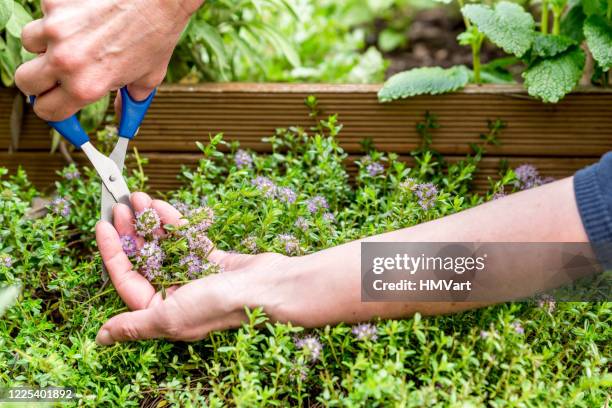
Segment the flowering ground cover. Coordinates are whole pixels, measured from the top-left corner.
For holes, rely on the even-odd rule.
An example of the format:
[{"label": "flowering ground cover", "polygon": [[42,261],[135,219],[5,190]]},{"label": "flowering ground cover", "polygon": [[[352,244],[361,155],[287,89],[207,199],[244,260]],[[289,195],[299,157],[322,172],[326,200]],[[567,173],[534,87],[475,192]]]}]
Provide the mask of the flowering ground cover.
[{"label": "flowering ground cover", "polygon": [[[22,294],[0,319],[0,385],[75,386],[82,405],[103,406],[332,406],[604,406],[610,393],[610,303],[557,303],[549,296],[533,302],[510,303],[454,315],[367,322],[356,326],[342,325],[312,330],[269,322],[261,310],[248,311],[249,321],[240,329],[213,334],[207,339],[193,343],[147,341],[100,347],[93,342],[101,323],[126,308],[112,287],[103,285],[101,263],[92,232],[98,217],[99,182],[93,170],[68,166],[47,207],[39,208],[32,199],[43,194],[30,185],[24,172],[10,175],[0,168],[0,286],[20,285]],[[139,251],[131,238],[123,238],[124,249],[138,264],[142,273],[162,289],[170,284],[222,271],[206,259],[211,247],[249,253],[276,251],[291,255],[305,254],[357,238],[409,226],[450,214],[515,191],[548,182],[529,164],[516,169],[502,168],[486,194],[472,192],[471,182],[489,143],[503,142],[503,121],[484,123],[482,143],[461,161],[450,164],[430,146],[437,126],[434,116],[428,114],[418,128],[424,140],[409,166],[392,153],[377,152],[367,141],[354,180],[346,171],[346,155],[335,140],[342,127],[334,116],[319,121],[312,129],[282,128],[268,139],[274,153],[261,155],[239,149],[238,143],[225,143],[219,134],[200,147],[203,155],[196,169],[183,169],[184,187],[164,196],[186,216],[187,224],[171,232],[171,238],[158,243],[149,237],[160,221],[152,210],[138,215],[137,230],[147,244]],[[146,160],[140,159],[138,169],[128,176],[131,190],[146,190]]]}]

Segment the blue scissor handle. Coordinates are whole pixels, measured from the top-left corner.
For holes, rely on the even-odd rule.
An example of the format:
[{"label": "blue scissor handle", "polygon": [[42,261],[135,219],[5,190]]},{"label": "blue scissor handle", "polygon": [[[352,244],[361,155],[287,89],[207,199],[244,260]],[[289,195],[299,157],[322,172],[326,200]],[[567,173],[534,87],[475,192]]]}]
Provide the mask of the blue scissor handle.
[{"label": "blue scissor handle", "polygon": [[157,89],[154,89],[151,93],[145,100],[139,101],[134,100],[129,93],[126,85],[120,89],[121,95],[121,101],[122,105],[121,109],[122,113],[118,132],[119,136],[129,139],[133,139],[139,128],[156,93]]},{"label": "blue scissor handle", "polygon": [[[64,137],[67,140],[76,147],[79,148],[85,143],[89,142],[89,137],[83,129],[76,115],[74,115],[62,121],[49,121],[48,124]],[[37,98],[34,96],[30,96],[29,101],[32,106]]]},{"label": "blue scissor handle", "polygon": [[[119,129],[119,136],[130,139],[134,137],[150,105],[153,98],[156,93],[156,88],[144,101],[136,101],[130,96],[126,85],[120,89],[122,97],[122,110],[121,121]],[[67,140],[76,147],[79,148],[84,144],[90,141],[89,137],[84,130],[75,114],[72,116],[62,121],[50,121],[47,123]],[[29,97],[30,104],[34,105],[36,98],[34,95]]]}]

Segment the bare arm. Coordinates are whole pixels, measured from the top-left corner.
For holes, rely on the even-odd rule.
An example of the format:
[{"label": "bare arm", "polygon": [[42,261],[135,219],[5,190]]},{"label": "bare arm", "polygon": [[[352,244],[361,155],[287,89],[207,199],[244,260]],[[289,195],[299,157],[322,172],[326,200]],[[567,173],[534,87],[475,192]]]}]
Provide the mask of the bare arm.
[{"label": "bare arm", "polygon": [[[176,290],[164,302],[159,299],[152,289],[141,290],[148,282],[132,272],[130,262],[122,254],[117,233],[109,224],[99,223],[97,230],[97,239],[104,259],[119,293],[130,307],[138,310],[114,317],[102,327],[97,340],[103,344],[135,339],[161,337],[185,340],[194,340],[204,337],[211,331],[238,326],[244,319],[244,307],[263,307],[270,319],[312,327],[341,322],[358,322],[376,317],[393,318],[409,316],[417,312],[428,314],[450,313],[476,307],[483,304],[410,302],[361,303],[360,240],[352,242],[305,256],[291,258],[276,254],[244,255],[226,254],[218,250],[213,256],[228,272],[195,281]],[[364,239],[368,241],[392,242],[588,242],[576,205],[571,177],[541,187],[512,195],[445,218]],[[525,287],[519,275],[512,272],[518,268],[527,274],[536,266],[519,260],[498,272],[503,282]],[[117,230],[124,230],[131,221],[127,208],[118,208],[115,217]],[[152,204],[144,194],[135,194],[135,209]],[[531,285],[525,291],[535,291],[542,288]],[[176,219],[177,215],[166,216],[166,220]]]}]

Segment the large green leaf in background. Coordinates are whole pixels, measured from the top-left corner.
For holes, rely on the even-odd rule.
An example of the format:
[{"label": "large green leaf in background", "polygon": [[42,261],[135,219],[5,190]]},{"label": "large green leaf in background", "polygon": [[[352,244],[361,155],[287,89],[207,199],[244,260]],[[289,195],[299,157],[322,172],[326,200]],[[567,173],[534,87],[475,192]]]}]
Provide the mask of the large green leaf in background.
[{"label": "large green leaf in background", "polygon": [[507,52],[515,55],[519,57],[523,56],[529,49],[534,41],[535,31],[535,23],[533,17],[520,6],[517,4],[503,1],[496,4],[494,9],[485,5],[476,5],[472,4],[464,6],[462,10],[463,15],[476,25],[481,32],[485,34],[487,38]]},{"label": "large green leaf in background", "polygon": [[378,97],[381,102],[386,102],[418,95],[427,94],[435,95],[455,91],[464,87],[469,82],[469,70],[464,66],[460,65],[448,69],[444,69],[439,67],[426,67],[414,69],[394,75],[387,80],[382,89],[378,92]]},{"label": "large green leaf in background", "polygon": [[26,24],[33,20],[29,12],[22,6],[18,3],[15,2],[14,5],[13,13],[11,17],[6,24],[6,28],[7,32],[16,38],[20,38],[22,29]]},{"label": "large green leaf in background", "polygon": [[597,15],[592,15],[585,21],[584,32],[589,48],[594,58],[605,72],[612,68],[612,23],[601,16]]},{"label": "large green leaf in background", "polygon": [[0,0],[0,30],[4,29],[4,28],[10,19],[13,13],[14,5],[14,1],[12,0]]},{"label": "large green leaf in background", "polygon": [[529,67],[523,74],[525,81],[525,85],[530,95],[540,98],[545,102],[557,102],[561,99],[568,93],[572,91],[582,76],[585,62],[585,54],[579,47],[574,47],[563,53],[547,59],[541,59]]}]

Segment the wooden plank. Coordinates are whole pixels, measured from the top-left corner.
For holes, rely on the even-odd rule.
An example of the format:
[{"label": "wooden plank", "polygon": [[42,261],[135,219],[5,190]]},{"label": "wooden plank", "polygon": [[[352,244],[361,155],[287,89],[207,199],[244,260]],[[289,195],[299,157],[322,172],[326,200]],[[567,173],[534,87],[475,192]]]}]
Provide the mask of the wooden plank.
[{"label": "wooden plank", "polygon": [[[389,104],[379,104],[375,95],[380,85],[256,84],[204,84],[196,86],[162,86],[136,141],[136,146],[143,152],[196,153],[195,141],[206,141],[209,134],[223,132],[228,140],[239,140],[243,146],[259,151],[267,151],[269,146],[260,140],[273,134],[274,128],[292,126],[311,127],[314,123],[302,101],[310,94],[317,96],[323,115],[338,113],[340,122],[345,125],[338,139],[347,152],[354,154],[360,152],[360,142],[365,138],[372,138],[376,147],[381,150],[407,154],[420,143],[415,128],[427,109],[438,116],[441,128],[434,132],[434,147],[444,154],[460,155],[468,152],[468,143],[479,141],[479,135],[487,131],[487,119],[502,119],[509,125],[502,134],[502,147],[489,149],[491,154],[502,156],[577,157],[598,157],[612,148],[612,89],[582,88],[557,104],[544,104],[529,98],[520,86],[471,86],[460,92],[438,96],[423,96]],[[25,117],[20,151],[48,151],[50,140],[47,126],[30,112]],[[0,150],[8,147],[7,102],[15,90],[0,89]]]},{"label": "wooden plank", "polygon": [[[30,179],[38,188],[45,189],[52,185],[60,177],[55,173],[65,166],[65,159],[60,155],[41,152],[19,152],[14,154],[0,153],[0,166],[8,167],[12,172],[20,165],[26,170]],[[177,177],[182,166],[194,167],[202,156],[197,154],[174,153],[176,154],[149,153],[143,155],[149,159],[149,163],[145,168],[145,174],[149,177],[150,191],[167,191],[178,188],[181,184]],[[525,157],[506,157],[511,168],[527,163],[535,165],[540,171],[542,175],[560,178],[572,175],[577,170],[597,161],[593,158],[547,158]],[[483,191],[488,188],[488,176],[497,179],[500,163],[500,157],[489,156],[484,158],[481,164],[474,183],[476,190]],[[347,164],[349,172],[354,175],[356,167],[352,162],[360,156],[352,155]],[[80,153],[74,156],[79,163],[86,163],[85,159]],[[462,159],[458,156],[447,156],[447,160],[452,162]],[[411,163],[412,159],[408,156],[401,156],[401,159]],[[128,167],[133,167],[133,161],[128,160]]]}]

